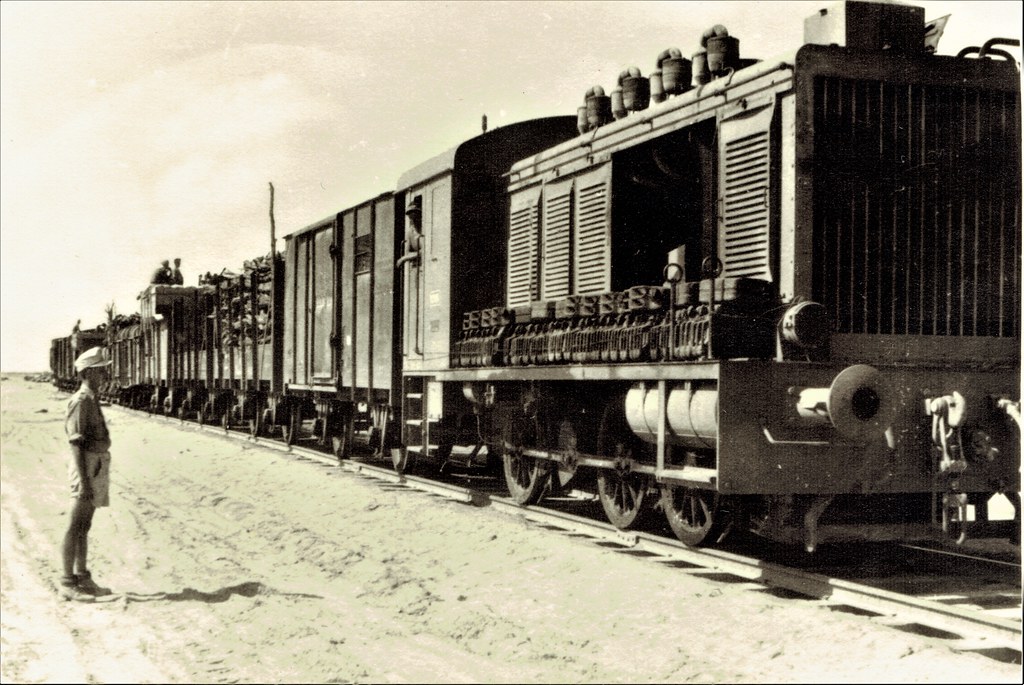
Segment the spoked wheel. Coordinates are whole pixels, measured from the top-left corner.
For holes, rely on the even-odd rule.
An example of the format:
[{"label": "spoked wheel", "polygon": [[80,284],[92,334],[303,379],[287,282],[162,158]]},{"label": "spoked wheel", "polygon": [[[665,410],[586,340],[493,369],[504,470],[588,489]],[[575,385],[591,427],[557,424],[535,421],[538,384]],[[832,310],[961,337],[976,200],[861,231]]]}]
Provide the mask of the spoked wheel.
[{"label": "spoked wheel", "polygon": [[547,461],[524,455],[524,448],[535,445],[537,429],[534,421],[528,420],[513,421],[506,429],[503,439],[503,468],[506,484],[512,499],[520,505],[534,504],[541,500],[551,478],[550,465]]},{"label": "spoked wheel", "polygon": [[298,436],[299,428],[301,424],[300,414],[301,410],[297,407],[290,409],[287,413],[286,422],[281,426],[282,436],[285,443],[290,446],[293,445]]},{"label": "spoked wheel", "polygon": [[663,485],[661,489],[661,501],[670,526],[678,539],[687,545],[695,547],[715,544],[722,529],[722,523],[716,493],[689,487],[673,485]]},{"label": "spoked wheel", "polygon": [[629,529],[637,522],[643,509],[646,494],[650,486],[650,476],[639,473],[623,473],[616,470],[602,469],[598,476],[598,495],[607,518],[612,525],[621,530]]},{"label": "spoked wheel", "polygon": [[578,442],[576,429],[572,422],[565,420],[559,425],[558,446],[563,455],[563,460],[558,463],[551,476],[551,484],[552,496],[562,496],[568,489],[568,485],[576,475],[578,470]]},{"label": "spoked wheel", "polygon": [[542,498],[544,489],[548,484],[550,476],[550,471],[546,462],[535,458],[523,455],[521,451],[510,450],[506,449],[503,458],[503,467],[505,479],[510,495],[515,502],[522,505],[535,504]]},{"label": "spoked wheel", "polygon": [[597,486],[598,495],[608,521],[618,529],[627,529],[638,523],[644,510],[644,504],[651,480],[649,475],[631,471],[631,464],[644,458],[647,449],[632,432],[627,423],[624,411],[624,397],[609,403],[604,411],[598,437],[598,455],[613,458],[615,465],[614,469],[603,469],[599,470]]}]

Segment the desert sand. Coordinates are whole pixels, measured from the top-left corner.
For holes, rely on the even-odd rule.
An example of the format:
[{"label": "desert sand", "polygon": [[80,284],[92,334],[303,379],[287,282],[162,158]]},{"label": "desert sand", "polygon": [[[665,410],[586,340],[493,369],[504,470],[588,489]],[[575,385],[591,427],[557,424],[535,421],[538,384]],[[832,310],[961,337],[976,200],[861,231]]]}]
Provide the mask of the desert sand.
[{"label": "desert sand", "polygon": [[1020,667],[970,653],[956,654],[945,641],[908,633],[814,603],[689,575],[680,569],[538,527],[506,514],[447,501],[171,422],[105,409],[113,438],[112,507],[97,512],[89,546],[93,576],[113,593],[93,603],[66,602],[58,597],[59,549],[68,510],[63,419],[66,396],[17,374],[0,383],[2,447],[2,649],[0,675],[8,683],[289,682],[851,682],[1020,682]]}]

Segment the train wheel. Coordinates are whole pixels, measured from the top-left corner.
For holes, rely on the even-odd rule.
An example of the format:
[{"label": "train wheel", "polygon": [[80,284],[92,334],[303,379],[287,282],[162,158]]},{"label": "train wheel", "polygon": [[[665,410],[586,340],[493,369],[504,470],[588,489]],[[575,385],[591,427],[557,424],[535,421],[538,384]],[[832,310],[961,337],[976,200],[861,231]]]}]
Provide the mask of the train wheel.
[{"label": "train wheel", "polygon": [[408,466],[409,452],[405,447],[395,447],[390,450],[390,454],[393,467],[397,473],[402,474],[407,470]]},{"label": "train wheel", "polygon": [[538,427],[535,419],[518,419],[506,425],[503,431],[503,441],[502,458],[505,481],[511,497],[516,503],[522,505],[535,504],[541,500],[551,480],[551,470],[549,462],[528,456],[523,453],[525,448],[534,446],[537,442]]},{"label": "train wheel", "polygon": [[293,445],[298,436],[300,425],[301,427],[300,409],[297,407],[289,410],[287,414],[286,421],[281,428],[283,441],[289,446]]},{"label": "train wheel", "polygon": [[598,474],[598,495],[608,520],[619,529],[627,529],[635,525],[644,509],[644,501],[650,486],[650,479],[648,475],[631,471],[633,462],[649,456],[644,445],[632,432],[626,420],[624,409],[625,401],[623,397],[618,397],[609,402],[603,414],[598,434],[597,451],[600,456],[614,459],[615,468],[601,469]]},{"label": "train wheel", "polygon": [[645,496],[650,486],[650,479],[646,474],[634,473],[622,473],[616,470],[602,469],[598,475],[598,495],[607,518],[612,525],[621,530],[629,529],[637,522],[643,509]]},{"label": "train wheel", "polygon": [[506,484],[513,500],[518,504],[524,505],[537,503],[541,498],[551,476],[546,462],[532,457],[525,456],[519,451],[506,450],[503,456],[503,467]]},{"label": "train wheel", "polygon": [[664,485],[661,490],[661,501],[670,526],[678,539],[687,545],[695,547],[711,545],[716,542],[721,530],[721,525],[715,492],[682,486]]},{"label": "train wheel", "polygon": [[349,436],[347,415],[342,413],[329,413],[324,422],[324,443],[330,446],[332,454],[340,460],[348,456],[349,446]]},{"label": "train wheel", "polygon": [[257,439],[261,434],[263,429],[262,414],[257,411],[255,417],[248,420],[248,427],[250,436]]},{"label": "train wheel", "polygon": [[348,445],[347,431],[343,427],[341,435],[331,435],[331,448],[332,454],[340,460],[346,458],[349,450]]}]

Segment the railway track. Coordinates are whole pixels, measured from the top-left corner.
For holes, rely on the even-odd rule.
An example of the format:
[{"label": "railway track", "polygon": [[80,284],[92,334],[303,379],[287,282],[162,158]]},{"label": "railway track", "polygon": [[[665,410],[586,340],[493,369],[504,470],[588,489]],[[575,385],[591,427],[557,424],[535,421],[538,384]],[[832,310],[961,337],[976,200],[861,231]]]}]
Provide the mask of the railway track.
[{"label": "railway track", "polygon": [[[825,609],[858,614],[875,623],[945,640],[953,650],[976,652],[1004,662],[1021,664],[1021,563],[910,545],[876,547],[859,555],[859,562],[844,551],[834,560],[825,555],[799,556],[780,562],[765,560],[764,550],[691,549],[674,539],[643,531],[620,531],[609,524],[571,512],[572,504],[585,501],[580,495],[553,500],[553,506],[522,506],[479,484],[445,482],[414,475],[400,475],[391,469],[354,459],[340,461],[331,455],[302,445],[289,446],[269,438],[253,439],[248,433],[211,425],[183,424],[177,419],[119,407],[122,411],[244,441],[305,460],[333,466],[358,475],[475,506],[487,507],[529,520],[542,527],[592,539],[595,543],[674,567],[677,571],[717,582],[746,585],[749,590],[812,601]],[[865,567],[874,565],[874,572],[865,572]]]}]

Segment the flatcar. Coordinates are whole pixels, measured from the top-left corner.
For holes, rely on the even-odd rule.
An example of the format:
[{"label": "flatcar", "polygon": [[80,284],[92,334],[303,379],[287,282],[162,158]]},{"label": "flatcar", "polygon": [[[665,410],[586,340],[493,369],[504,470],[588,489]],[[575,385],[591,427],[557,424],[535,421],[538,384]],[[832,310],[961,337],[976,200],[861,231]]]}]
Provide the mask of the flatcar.
[{"label": "flatcar", "polygon": [[[1019,539],[1021,236],[1020,79],[1018,65],[1002,47],[1020,42],[998,38],[953,57],[933,54],[937,34],[919,7],[850,1],[827,7],[806,20],[804,46],[769,61],[741,57],[738,38],[719,25],[705,31],[690,59],[675,47],[658,54],[647,77],[635,65],[624,68],[614,89],[589,88],[575,117],[552,117],[489,130],[405,172],[393,189],[287,235],[284,254],[196,287],[151,286],[142,294],[140,317],[110,328],[119,398],[150,409],[229,426],[246,422],[255,438],[279,431],[287,442],[312,439],[344,459],[363,443],[399,469],[499,468],[515,501],[529,504],[567,488],[592,489],[611,523],[626,530],[659,509],[678,538],[691,546],[714,544],[736,528],[813,550],[822,542],[1000,535]],[[989,521],[988,502],[1004,494],[1016,511],[1012,520]]]}]

